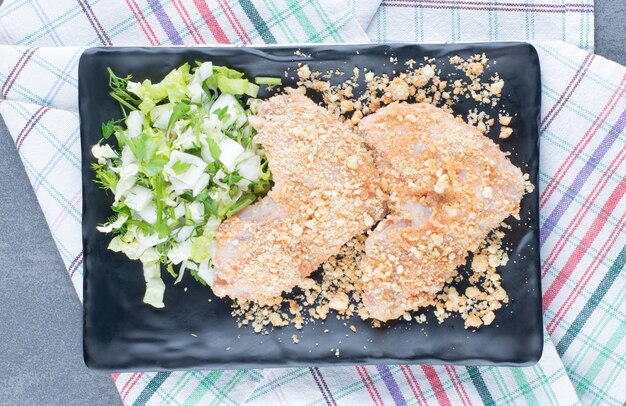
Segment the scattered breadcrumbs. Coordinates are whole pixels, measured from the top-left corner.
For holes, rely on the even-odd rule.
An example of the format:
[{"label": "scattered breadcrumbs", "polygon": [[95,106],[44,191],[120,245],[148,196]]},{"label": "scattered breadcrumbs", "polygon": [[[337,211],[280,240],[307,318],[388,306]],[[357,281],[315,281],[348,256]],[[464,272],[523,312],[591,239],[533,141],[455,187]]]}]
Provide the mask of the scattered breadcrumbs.
[{"label": "scattered breadcrumbs", "polygon": [[435,309],[434,313],[440,324],[453,313],[459,313],[464,320],[465,328],[477,328],[483,325],[491,325],[495,318],[495,311],[499,309],[509,301],[508,295],[501,285],[501,277],[496,268],[507,264],[509,257],[502,247],[502,240],[505,235],[506,224],[502,224],[500,228],[492,233],[480,246],[474,253],[471,263],[472,274],[468,279],[468,286],[460,293],[453,284],[458,285],[463,279],[460,274],[448,280],[446,286],[436,297],[434,305]]},{"label": "scattered breadcrumbs", "polygon": [[[467,58],[455,56],[446,61],[437,61],[433,58],[425,58],[421,64],[411,59],[404,62],[405,70],[391,77],[387,74],[377,75],[370,70],[355,67],[350,77],[332,85],[333,79],[346,74],[337,70],[325,72],[312,71],[309,65],[298,64],[296,86],[282,89],[288,94],[292,93],[321,95],[324,107],[349,127],[356,126],[362,118],[395,101],[426,102],[450,112],[455,104],[467,100],[473,101],[477,106],[462,119],[487,135],[497,119],[481,109],[497,107],[506,82],[496,73],[486,75],[491,66],[486,54],[477,54]],[[288,295],[271,299],[263,304],[247,301],[238,301],[233,304],[232,313],[238,320],[239,326],[251,326],[256,333],[268,334],[271,329],[291,325],[298,329],[311,322],[325,320],[331,315],[340,320],[348,320],[356,314],[363,319],[368,318],[362,304],[361,258],[365,249],[366,233],[352,239],[342,247],[340,252],[322,264],[321,271],[304,280]],[[441,292],[436,296],[432,307],[439,324],[453,314],[459,314],[468,330],[494,324],[496,312],[510,301],[497,268],[507,263],[508,256],[501,243],[508,225],[504,224],[490,234],[473,254],[470,275],[458,274],[449,279]],[[500,128],[499,139],[511,138],[513,117],[502,110],[497,118]],[[428,322],[421,308],[420,312],[404,313],[402,319],[420,324]],[[438,63],[447,63],[457,71],[442,79]],[[533,190],[529,177],[525,175],[527,193]],[[377,320],[371,320],[372,327],[379,328],[385,324]],[[356,326],[345,324],[354,333],[358,332]],[[299,338],[294,334],[291,341],[298,344]],[[390,62],[397,65],[398,59],[392,56]],[[335,354],[338,358],[341,352],[336,348]],[[296,55],[308,57],[297,50]]]},{"label": "scattered breadcrumbs", "polygon": [[282,327],[291,324],[297,329],[302,329],[304,325],[313,320],[325,320],[332,310],[335,314],[337,319],[349,319],[357,312],[360,304],[361,284],[361,275],[359,265],[364,249],[365,235],[359,235],[344,245],[338,254],[330,258],[322,265],[321,280],[315,280],[311,278],[304,279],[289,297],[284,296],[272,298],[263,304],[250,301],[239,301],[233,304],[232,315],[237,318],[240,326],[251,325],[257,333],[268,333],[268,328]]},{"label": "scattered breadcrumbs", "polygon": [[[392,77],[387,74],[377,75],[368,69],[363,69],[363,81],[359,81],[361,69],[357,67],[353,68],[352,76],[336,85],[331,85],[331,78],[345,74],[337,71],[320,72],[312,71],[307,64],[299,64],[297,71],[298,78],[297,87],[285,88],[286,93],[298,93],[305,94],[309,91],[321,93],[325,107],[342,121],[352,126],[357,125],[361,118],[394,101],[427,102],[450,112],[454,104],[466,99],[472,99],[479,105],[495,107],[500,100],[505,82],[495,73],[486,79],[483,74],[490,68],[489,60],[485,54],[478,54],[466,59],[457,56],[450,58],[449,62],[451,66],[464,73],[465,77],[442,79],[435,59],[427,59],[419,65],[412,59],[405,62],[409,69]],[[468,123],[474,125],[484,133],[488,133],[495,120],[486,113],[475,109],[465,118]],[[354,89],[365,87],[355,95]],[[390,58],[397,63],[397,58]]]},{"label": "scattered breadcrumbs", "polygon": [[296,49],[298,50],[294,51],[294,55],[303,57],[308,58],[312,55],[303,53],[300,49]]}]

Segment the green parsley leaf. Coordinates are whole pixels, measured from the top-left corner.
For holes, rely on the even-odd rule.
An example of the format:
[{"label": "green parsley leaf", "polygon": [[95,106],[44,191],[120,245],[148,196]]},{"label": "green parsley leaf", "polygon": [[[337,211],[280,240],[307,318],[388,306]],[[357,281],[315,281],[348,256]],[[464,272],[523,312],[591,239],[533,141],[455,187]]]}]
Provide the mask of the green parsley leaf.
[{"label": "green parsley leaf", "polygon": [[142,230],[145,235],[149,235],[154,233],[154,227],[147,223],[147,222],[140,220],[133,219],[129,219],[126,223],[128,226],[133,225]]},{"label": "green parsley leaf", "polygon": [[169,134],[177,121],[190,111],[190,105],[187,103],[177,103],[174,107],[168,123],[167,132]]},{"label": "green parsley leaf", "polygon": [[142,133],[141,136],[137,137],[127,140],[127,143],[131,149],[133,153],[137,158],[141,162],[146,163],[150,161],[154,155],[158,147],[158,146],[150,136],[145,133]]},{"label": "green parsley leaf", "polygon": [[144,174],[149,177],[152,177],[161,172],[168,161],[168,159],[155,156],[148,163],[144,165],[143,170]]},{"label": "green parsley leaf", "polygon": [[205,207],[205,213],[208,215],[218,216],[219,208],[219,203],[214,200],[210,198],[207,193],[207,199],[203,201],[203,203]]},{"label": "green parsley leaf", "polygon": [[189,163],[184,162],[180,161],[176,161],[171,167],[174,172],[178,175],[180,175],[187,171],[191,166],[191,164]]},{"label": "green parsley leaf", "polygon": [[222,121],[227,115],[228,106],[225,106],[221,108],[214,111],[214,114],[216,114],[219,120]]},{"label": "green parsley leaf", "polygon": [[116,121],[112,119],[107,122],[102,124],[102,135],[104,139],[108,139],[115,131],[115,127]]},{"label": "green parsley leaf", "polygon": [[236,172],[232,172],[234,173],[230,173],[227,178],[227,183],[231,184],[235,184],[236,183],[243,179],[243,177]]},{"label": "green parsley leaf", "polygon": [[216,161],[218,161],[220,157],[221,151],[217,143],[211,138],[207,138],[207,142],[211,156]]},{"label": "green parsley leaf", "polygon": [[190,269],[190,273],[195,280],[205,286],[208,286],[206,282],[199,276],[198,271],[194,269]]},{"label": "green parsley leaf", "polygon": [[204,202],[205,201],[209,198],[208,193],[206,190],[204,190],[197,195],[195,199],[200,202]]},{"label": "green parsley leaf", "polygon": [[231,216],[252,203],[256,200],[256,196],[252,195],[246,195],[248,196],[243,195],[238,201],[234,203],[229,207],[227,209],[225,215],[227,218]]},{"label": "green parsley leaf", "polygon": [[176,271],[174,270],[173,265],[171,262],[169,262],[166,268],[168,272],[173,278],[177,278],[178,275]]},{"label": "green parsley leaf", "polygon": [[96,173],[96,178],[95,182],[100,185],[101,188],[107,190],[113,190],[117,184],[118,178],[116,174],[106,169],[105,165],[101,165],[96,163],[91,165]]}]

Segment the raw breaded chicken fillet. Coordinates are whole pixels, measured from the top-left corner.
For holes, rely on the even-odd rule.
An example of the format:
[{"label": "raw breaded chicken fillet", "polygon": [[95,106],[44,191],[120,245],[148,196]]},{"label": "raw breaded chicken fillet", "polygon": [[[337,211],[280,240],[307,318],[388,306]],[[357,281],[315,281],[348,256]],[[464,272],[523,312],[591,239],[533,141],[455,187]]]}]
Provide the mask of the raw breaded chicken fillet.
[{"label": "raw breaded chicken fillet", "polygon": [[363,144],[362,139],[307,97],[293,94],[272,97],[262,107],[258,115],[249,119],[258,132],[254,140],[264,147],[275,184],[266,197],[222,223],[216,232],[217,248],[214,260],[216,275],[212,288],[216,295],[257,301],[277,296],[291,289],[314,271],[352,237],[371,227],[384,214],[378,174],[373,158]]},{"label": "raw breaded chicken fillet", "polygon": [[377,227],[366,242],[366,249],[362,264],[364,290],[363,303],[370,317],[384,321],[400,317],[404,313],[430,304],[457,267],[465,263],[468,252],[477,249],[481,241],[508,216],[519,216],[519,204],[525,190],[525,180],[521,171],[510,162],[495,143],[480,133],[476,128],[429,104],[394,103],[361,120],[359,130],[366,142],[374,151],[384,191],[388,194],[390,213]]}]

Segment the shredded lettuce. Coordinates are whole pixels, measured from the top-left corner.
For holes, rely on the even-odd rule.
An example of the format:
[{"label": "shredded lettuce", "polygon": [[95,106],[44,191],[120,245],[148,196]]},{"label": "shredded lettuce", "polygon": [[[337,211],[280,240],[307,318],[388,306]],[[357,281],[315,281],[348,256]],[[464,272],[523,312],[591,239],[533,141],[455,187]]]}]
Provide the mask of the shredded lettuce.
[{"label": "shredded lettuce", "polygon": [[258,93],[259,88],[256,84],[251,83],[246,79],[238,79],[230,78],[222,76],[218,76],[217,81],[217,85],[219,90],[224,94],[241,95],[245,94],[252,97],[256,97]]},{"label": "shredded lettuce", "polygon": [[222,221],[253,202],[268,189],[271,178],[264,150],[254,142],[255,131],[248,122],[248,116],[256,114],[262,101],[255,98],[263,81],[250,82],[242,72],[206,61],[192,68],[187,63],[173,70],[157,84],[148,79],[134,83],[131,76],[119,77],[109,68],[111,96],[120,103],[123,118],[102,124],[102,141],[93,146],[95,182],[115,195],[111,207],[115,214],[99,227],[99,231],[113,235],[108,249],[125,253],[130,259],[142,261],[146,286],[144,302],[155,307],[163,307],[165,284],[161,276],[162,266],[179,282],[187,269],[196,280],[205,285],[211,285],[215,276],[212,261],[216,248],[215,231]]}]

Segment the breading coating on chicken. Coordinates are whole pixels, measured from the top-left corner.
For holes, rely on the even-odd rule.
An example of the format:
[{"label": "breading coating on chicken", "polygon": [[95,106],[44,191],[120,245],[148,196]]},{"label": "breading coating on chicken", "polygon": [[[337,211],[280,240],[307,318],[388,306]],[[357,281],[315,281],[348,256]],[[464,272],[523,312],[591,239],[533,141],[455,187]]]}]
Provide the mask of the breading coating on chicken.
[{"label": "breading coating on chicken", "polygon": [[363,302],[369,317],[384,321],[400,317],[405,312],[429,305],[458,266],[465,263],[468,252],[475,250],[483,239],[507,217],[519,215],[519,205],[525,189],[525,181],[522,172],[510,162],[496,144],[473,127],[442,110],[429,104],[394,103],[361,120],[359,130],[368,145],[373,149],[383,188],[388,195],[390,214],[379,224],[366,242],[365,256],[362,261],[364,289]]},{"label": "breading coating on chicken", "polygon": [[371,227],[383,214],[384,207],[378,174],[373,158],[361,139],[329,113],[304,96],[292,94],[272,97],[265,103],[256,117],[251,117],[250,122],[258,131],[254,141],[264,146],[275,185],[266,197],[222,223],[216,232],[217,246],[214,262],[217,275],[212,287],[216,295],[258,301],[276,296],[291,289],[317,269],[320,264],[337,252],[349,239]]}]

